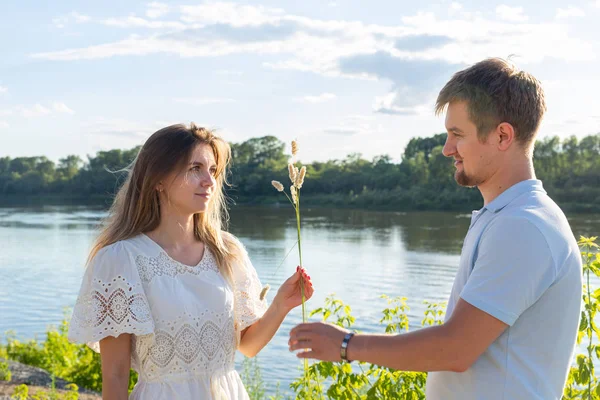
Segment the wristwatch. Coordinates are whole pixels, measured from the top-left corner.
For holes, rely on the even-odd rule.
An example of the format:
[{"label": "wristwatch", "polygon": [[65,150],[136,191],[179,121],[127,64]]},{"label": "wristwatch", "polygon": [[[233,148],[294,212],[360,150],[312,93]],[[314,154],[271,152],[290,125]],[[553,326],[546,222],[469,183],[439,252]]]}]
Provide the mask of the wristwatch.
[{"label": "wristwatch", "polygon": [[352,360],[348,360],[347,357],[347,350],[348,344],[350,340],[354,335],[354,333],[350,332],[345,335],[345,336],[342,342],[341,347],[341,359],[344,361],[348,362],[352,362]]}]

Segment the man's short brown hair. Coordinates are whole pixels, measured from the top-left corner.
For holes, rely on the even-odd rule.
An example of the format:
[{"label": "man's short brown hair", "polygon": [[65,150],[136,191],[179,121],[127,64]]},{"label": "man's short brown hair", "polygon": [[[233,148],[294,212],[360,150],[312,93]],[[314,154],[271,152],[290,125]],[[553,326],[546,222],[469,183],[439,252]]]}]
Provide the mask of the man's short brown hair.
[{"label": "man's short brown hair", "polygon": [[502,122],[510,123],[514,128],[517,141],[526,147],[533,142],[546,108],[543,90],[539,81],[529,73],[517,70],[515,66],[505,60],[498,58],[489,58],[455,74],[439,93],[435,108],[436,114],[440,114],[451,101],[466,101],[471,121],[476,125],[479,138],[483,140],[495,128]]}]

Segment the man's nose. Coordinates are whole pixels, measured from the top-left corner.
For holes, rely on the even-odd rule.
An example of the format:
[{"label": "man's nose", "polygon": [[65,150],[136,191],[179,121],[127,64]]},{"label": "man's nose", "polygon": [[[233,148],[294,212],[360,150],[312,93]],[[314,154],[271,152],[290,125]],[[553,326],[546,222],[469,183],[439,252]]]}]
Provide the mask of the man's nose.
[{"label": "man's nose", "polygon": [[449,137],[447,137],[447,138],[442,151],[443,155],[447,157],[452,157],[454,153],[455,155],[456,150],[455,145],[454,145]]}]

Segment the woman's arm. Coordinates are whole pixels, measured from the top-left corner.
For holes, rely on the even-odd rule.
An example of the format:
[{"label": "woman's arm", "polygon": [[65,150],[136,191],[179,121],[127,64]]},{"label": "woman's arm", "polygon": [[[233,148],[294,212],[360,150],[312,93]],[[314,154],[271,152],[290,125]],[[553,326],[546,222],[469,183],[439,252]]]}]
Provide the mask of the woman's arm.
[{"label": "woman's arm", "polygon": [[121,334],[116,338],[112,337],[108,337],[100,341],[101,366],[102,372],[102,398],[105,400],[128,400],[128,391],[131,356],[131,334]]},{"label": "woman's arm", "polygon": [[290,310],[282,309],[274,301],[263,316],[257,321],[241,332],[241,338],[238,350],[247,357],[255,357],[265,345],[270,341],[277,331],[283,321]]},{"label": "woman's arm", "polygon": [[301,289],[300,282],[302,281],[304,285],[304,296],[306,300],[311,298],[314,291],[310,278],[303,269],[298,268],[296,272],[283,283],[269,308],[261,318],[243,331],[238,349],[243,354],[248,357],[254,357],[270,341],[277,331],[287,314],[294,308],[302,303]]}]

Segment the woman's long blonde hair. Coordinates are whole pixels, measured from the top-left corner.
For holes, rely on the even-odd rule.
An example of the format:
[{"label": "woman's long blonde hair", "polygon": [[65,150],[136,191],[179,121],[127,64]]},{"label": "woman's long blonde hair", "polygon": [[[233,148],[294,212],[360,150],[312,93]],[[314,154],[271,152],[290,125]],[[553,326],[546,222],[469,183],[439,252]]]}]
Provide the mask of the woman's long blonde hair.
[{"label": "woman's long blonde hair", "polygon": [[172,125],[159,130],[149,137],[128,169],[128,177],[118,192],[97,238],[94,242],[88,258],[88,265],[99,250],[118,241],[128,239],[157,228],[160,222],[160,203],[157,189],[159,182],[174,172],[182,171],[189,161],[193,151],[200,144],[209,144],[213,150],[216,163],[216,188],[206,212],[194,214],[194,231],[196,239],[204,243],[214,255],[221,273],[229,283],[233,285],[233,262],[241,261],[244,250],[234,238],[225,231],[228,219],[224,186],[228,185],[227,178],[228,168],[231,158],[231,149],[228,143],[206,128],[198,127],[192,123],[189,128],[182,124]]}]

